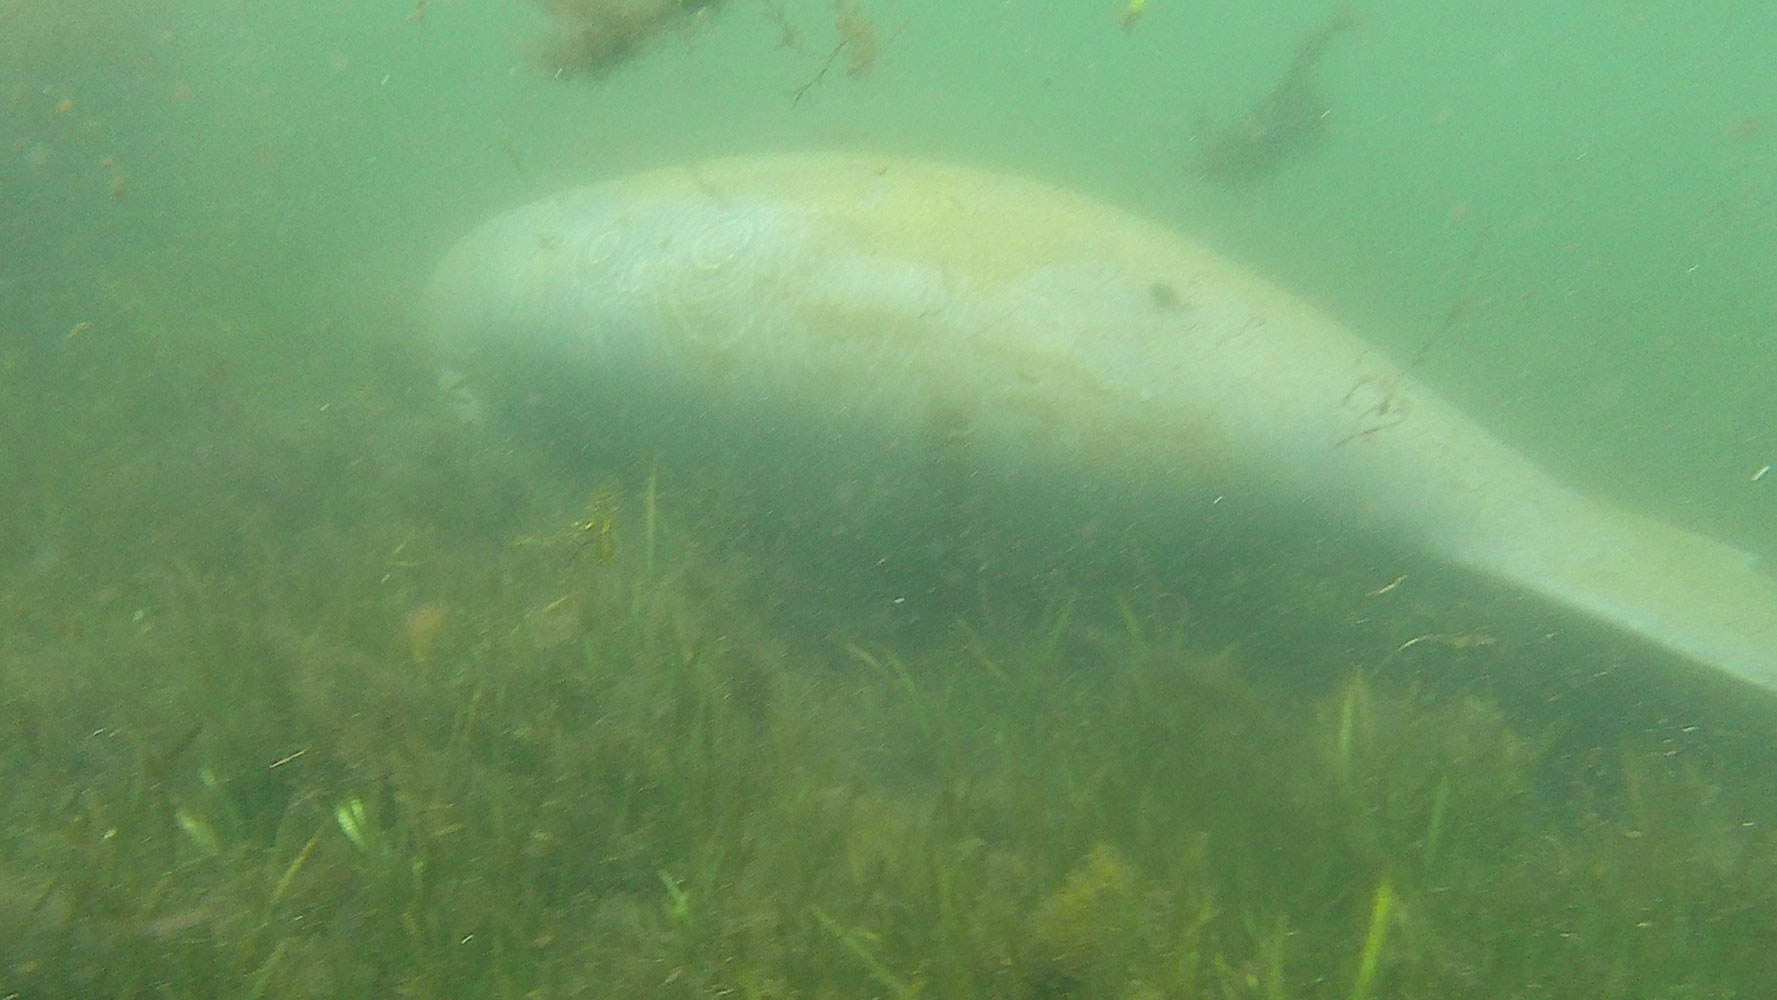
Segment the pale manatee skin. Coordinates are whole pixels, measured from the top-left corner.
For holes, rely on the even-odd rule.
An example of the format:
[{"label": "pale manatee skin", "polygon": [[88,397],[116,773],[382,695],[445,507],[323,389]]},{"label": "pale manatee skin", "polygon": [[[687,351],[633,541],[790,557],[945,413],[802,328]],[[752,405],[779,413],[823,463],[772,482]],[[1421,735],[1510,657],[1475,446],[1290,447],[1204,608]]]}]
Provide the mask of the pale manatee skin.
[{"label": "pale manatee skin", "polygon": [[1743,550],[1581,495],[1452,407],[1342,325],[1260,276],[1171,230],[1090,197],[1012,175],[890,156],[798,154],[725,159],[637,174],[565,192],[496,217],[461,240],[438,269],[427,304],[443,352],[467,367],[512,353],[599,378],[640,400],[655,396],[698,411],[677,433],[728,421],[791,429],[818,440],[826,426],[865,429],[836,439],[836,448],[878,447],[962,434],[976,459],[1066,489],[1084,482],[1130,482],[1134,494],[1178,494],[1178,517],[1207,516],[1209,497],[1264,495],[1277,511],[1308,510],[1332,523],[1382,530],[1404,544],[1532,591],[1762,687],[1777,690],[1777,584]]}]

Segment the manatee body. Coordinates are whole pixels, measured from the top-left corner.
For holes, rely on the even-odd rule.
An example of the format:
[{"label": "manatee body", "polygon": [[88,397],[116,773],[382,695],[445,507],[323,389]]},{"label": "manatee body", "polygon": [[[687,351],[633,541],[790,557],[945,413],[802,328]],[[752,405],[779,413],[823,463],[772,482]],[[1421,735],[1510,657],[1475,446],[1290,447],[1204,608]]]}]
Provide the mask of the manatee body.
[{"label": "manatee body", "polygon": [[1406,368],[1278,286],[1168,229],[1090,197],[1001,173],[891,157],[807,154],[726,159],[628,176],[562,193],[496,217],[461,240],[441,265],[428,296],[432,323],[444,351],[471,374],[522,359],[539,380],[567,377],[600,385],[598,409],[576,419],[651,428],[661,442],[693,447],[734,427],[818,459],[911,468],[920,454],[958,447],[974,465],[1033,488],[1167,506],[1176,518],[1213,517],[1217,498],[1262,498],[1268,509],[1389,534],[1404,544],[1528,589],[1764,687],[1777,687],[1777,587],[1743,552],[1695,533],[1620,510],[1572,490],[1411,378]]}]

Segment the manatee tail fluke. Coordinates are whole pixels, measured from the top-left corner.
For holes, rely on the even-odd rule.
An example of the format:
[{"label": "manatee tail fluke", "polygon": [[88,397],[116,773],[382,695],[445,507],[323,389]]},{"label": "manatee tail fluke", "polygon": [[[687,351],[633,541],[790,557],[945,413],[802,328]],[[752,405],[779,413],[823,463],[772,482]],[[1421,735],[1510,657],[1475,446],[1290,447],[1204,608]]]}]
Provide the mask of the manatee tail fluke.
[{"label": "manatee tail fluke", "polygon": [[1464,546],[1458,557],[1466,563],[1636,634],[1685,657],[1777,691],[1777,580],[1763,572],[1752,554],[1699,534],[1570,495],[1558,504],[1538,505],[1521,531],[1494,537],[1493,544]]}]

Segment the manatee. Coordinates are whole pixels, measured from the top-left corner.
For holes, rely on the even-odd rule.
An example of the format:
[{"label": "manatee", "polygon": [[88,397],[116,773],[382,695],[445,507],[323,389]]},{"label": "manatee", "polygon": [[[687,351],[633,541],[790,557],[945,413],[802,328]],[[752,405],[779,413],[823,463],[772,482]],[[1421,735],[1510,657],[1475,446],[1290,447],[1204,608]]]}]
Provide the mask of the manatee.
[{"label": "manatee", "polygon": [[738,428],[816,467],[823,461],[909,463],[934,441],[964,441],[970,461],[1029,490],[1158,506],[1179,520],[1222,515],[1214,500],[1263,503],[1284,515],[1385,534],[1402,546],[1511,584],[1763,688],[1777,687],[1777,585],[1744,550],[1582,493],[1471,419],[1338,321],[1220,253],[1156,223],[1086,195],[1003,173],[889,156],[795,153],[723,159],[635,174],[563,192],[490,219],[449,250],[428,292],[429,319],[443,353],[469,372],[522,358],[539,380],[571,378],[598,386],[599,404],[577,419],[650,429],[650,447],[690,447]]}]

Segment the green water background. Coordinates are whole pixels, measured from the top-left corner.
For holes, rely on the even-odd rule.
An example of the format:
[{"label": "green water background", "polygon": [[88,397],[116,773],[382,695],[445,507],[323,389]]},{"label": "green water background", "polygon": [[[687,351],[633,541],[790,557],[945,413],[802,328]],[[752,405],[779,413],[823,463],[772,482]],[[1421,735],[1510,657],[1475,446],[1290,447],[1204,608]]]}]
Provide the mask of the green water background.
[{"label": "green water background", "polygon": [[[1321,4],[1189,4],[1158,0],[1127,34],[1112,3],[877,4],[866,9],[887,41],[867,76],[833,75],[792,102],[836,37],[826,4],[786,6],[804,50],[777,47],[779,29],[754,4],[735,2],[692,31],[670,34],[609,79],[558,81],[530,57],[544,20],[526,3],[430,3],[417,21],[408,2],[313,5],[11,3],[0,40],[0,235],[8,338],[17,350],[47,350],[79,322],[118,326],[116,281],[138,282],[137,296],[196,311],[167,323],[201,328],[206,304],[236,303],[278,340],[309,337],[318,326],[401,328],[427,270],[453,238],[490,211],[576,181],[697,156],[810,147],[878,149],[967,160],[1086,188],[1203,237],[1332,310],[1373,341],[1404,357],[1426,345],[1422,375],[1526,449],[1614,498],[1765,551],[1777,483],[1749,481],[1777,455],[1770,389],[1777,377],[1777,215],[1775,11],[1763,3],[1369,4],[1364,25],[1333,41],[1321,70],[1332,123],[1326,147],[1266,183],[1230,193],[1187,176],[1202,124],[1230,121],[1277,83],[1299,38],[1327,13]],[[1470,302],[1452,330],[1443,326],[1457,300]]]},{"label": "green water background", "polygon": [[[601,80],[557,80],[531,57],[545,18],[521,0],[300,4],[0,1],[0,785],[0,991],[42,974],[66,996],[101,982],[109,994],[306,995],[485,992],[568,996],[678,980],[675,993],[853,995],[1162,996],[1119,981],[1135,968],[1243,996],[1358,997],[1366,929],[1391,883],[1401,896],[1376,995],[1754,996],[1770,978],[1769,707],[1660,659],[1609,679],[1625,644],[1526,641],[1547,608],[1462,590],[1425,599],[1419,567],[1388,609],[1354,596],[1399,574],[1396,563],[1219,567],[1184,598],[1120,581],[997,631],[990,614],[903,649],[786,627],[768,575],[663,528],[695,587],[655,573],[652,495],[632,481],[608,511],[532,457],[446,435],[414,306],[433,264],[486,214],[579,181],[705,156],[797,148],[873,149],[967,161],[1086,189],[1203,239],[1323,305],[1529,453],[1612,499],[1770,554],[1777,446],[1770,390],[1777,372],[1777,10],[1761,3],[1371,3],[1325,55],[1330,139],[1265,182],[1228,190],[1191,177],[1205,128],[1233,120],[1275,85],[1324,5],[1153,2],[1127,33],[1117,3],[863,3],[884,44],[866,75],[834,71],[795,101],[837,40],[828,3],[785,2],[803,44],[785,48],[765,5],[737,0]],[[1296,659],[1230,640],[1217,615],[1278,636]],[[1093,942],[1097,971],[1056,972],[1076,938]],[[1473,625],[1502,627],[1500,652],[1451,644]],[[601,567],[596,535],[616,521],[615,562]],[[1313,683],[1278,684],[1313,660]]]}]

